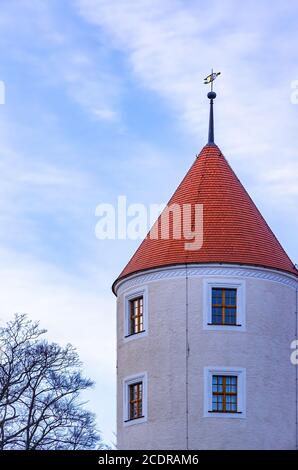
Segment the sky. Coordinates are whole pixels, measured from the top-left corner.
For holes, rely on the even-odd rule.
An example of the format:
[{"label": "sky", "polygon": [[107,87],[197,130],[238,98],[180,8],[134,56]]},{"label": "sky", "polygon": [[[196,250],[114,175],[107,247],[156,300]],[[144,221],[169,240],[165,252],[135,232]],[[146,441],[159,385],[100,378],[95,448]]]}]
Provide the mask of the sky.
[{"label": "sky", "polygon": [[128,203],[163,203],[168,200],[207,140],[208,101],[203,80],[212,67],[222,75],[216,80],[215,123],[215,140],[293,261],[298,264],[298,192],[297,105],[293,99],[293,87],[298,79],[297,3],[289,0],[263,1],[248,1],[242,4],[233,0],[62,0],[1,0],[0,17],[0,79],[5,85],[5,102],[0,108],[0,324],[10,319],[14,312],[26,313],[48,330],[49,339],[64,344],[70,342],[75,345],[84,364],[84,373],[96,380],[96,386],[88,395],[90,409],[97,413],[98,425],[107,443],[115,441],[115,399],[116,329],[115,298],[111,291],[111,285],[139,244],[141,240],[98,240],[95,235],[96,207],[102,203],[116,204],[119,195],[126,195]]}]

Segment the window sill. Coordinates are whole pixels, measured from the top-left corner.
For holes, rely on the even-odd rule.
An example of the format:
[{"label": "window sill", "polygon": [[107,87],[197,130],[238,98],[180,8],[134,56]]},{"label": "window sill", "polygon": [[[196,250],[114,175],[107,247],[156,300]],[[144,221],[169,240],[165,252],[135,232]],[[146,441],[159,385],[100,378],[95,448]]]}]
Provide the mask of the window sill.
[{"label": "window sill", "polygon": [[130,419],[128,419],[123,421],[123,425],[124,427],[128,427],[136,425],[139,425],[145,423],[147,421],[147,417],[145,416],[139,416],[141,417]]},{"label": "window sill", "polygon": [[217,414],[225,415],[238,414],[242,414],[242,412],[236,411],[208,411],[208,413]]},{"label": "window sill", "polygon": [[221,323],[207,323],[208,326],[231,326],[240,327],[242,326],[241,324],[237,324]]},{"label": "window sill", "polygon": [[127,335],[124,336],[124,338],[127,338],[134,337],[145,332],[147,330],[141,330],[141,331]]},{"label": "window sill", "polygon": [[139,416],[135,418],[131,418],[124,421],[124,423],[127,423],[137,421],[137,420],[145,418],[145,416],[141,415],[143,416]]}]

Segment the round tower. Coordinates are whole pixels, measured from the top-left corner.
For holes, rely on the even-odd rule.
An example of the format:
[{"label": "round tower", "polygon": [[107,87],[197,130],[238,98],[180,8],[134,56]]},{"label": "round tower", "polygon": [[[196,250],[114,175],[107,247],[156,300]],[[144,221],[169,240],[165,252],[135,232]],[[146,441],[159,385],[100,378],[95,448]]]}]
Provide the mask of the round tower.
[{"label": "round tower", "polygon": [[200,246],[191,246],[189,237],[173,235],[174,217],[172,213],[170,237],[151,237],[152,232],[161,234],[163,213],[113,285],[113,290],[117,297],[117,440],[119,449],[295,449],[297,444],[297,391],[296,368],[290,361],[291,345],[297,334],[297,308],[298,272],[238,179],[218,147],[214,144],[213,101],[216,95],[213,91],[208,96],[210,100],[209,140],[172,196],[165,211],[172,207],[191,207],[191,214],[195,217],[195,207],[202,208],[203,217],[200,229],[203,235]]}]

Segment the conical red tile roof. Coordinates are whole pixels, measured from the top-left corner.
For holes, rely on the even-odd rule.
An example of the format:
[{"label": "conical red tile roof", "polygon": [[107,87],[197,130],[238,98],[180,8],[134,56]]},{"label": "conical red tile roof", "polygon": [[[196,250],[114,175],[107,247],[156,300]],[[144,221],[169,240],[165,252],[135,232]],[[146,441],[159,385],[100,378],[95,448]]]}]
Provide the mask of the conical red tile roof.
[{"label": "conical red tile roof", "polygon": [[[201,152],[170,200],[168,204],[203,204],[203,213],[204,227],[202,248],[194,251],[185,250],[185,242],[190,240],[169,238],[165,239],[151,239],[147,236],[141,244],[117,280],[136,272],[162,266],[190,263],[227,263],[251,265],[277,269],[298,275],[298,272],[257,208],[235,174],[220,150],[216,145],[206,145]],[[160,217],[156,223],[160,224]]]}]

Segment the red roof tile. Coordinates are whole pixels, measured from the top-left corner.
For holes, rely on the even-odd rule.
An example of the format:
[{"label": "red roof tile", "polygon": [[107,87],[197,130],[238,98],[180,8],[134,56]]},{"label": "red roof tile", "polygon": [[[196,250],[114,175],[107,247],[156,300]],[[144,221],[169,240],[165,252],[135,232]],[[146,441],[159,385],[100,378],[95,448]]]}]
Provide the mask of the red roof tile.
[{"label": "red roof tile", "polygon": [[[194,251],[185,250],[185,239],[151,239],[147,236],[141,244],[117,280],[135,272],[152,268],[178,264],[193,263],[230,263],[260,266],[277,269],[298,275],[298,272],[257,208],[216,145],[206,145],[178,187],[168,204],[203,204],[203,213],[204,227],[202,248]],[[156,223],[160,226],[160,217]]]}]

